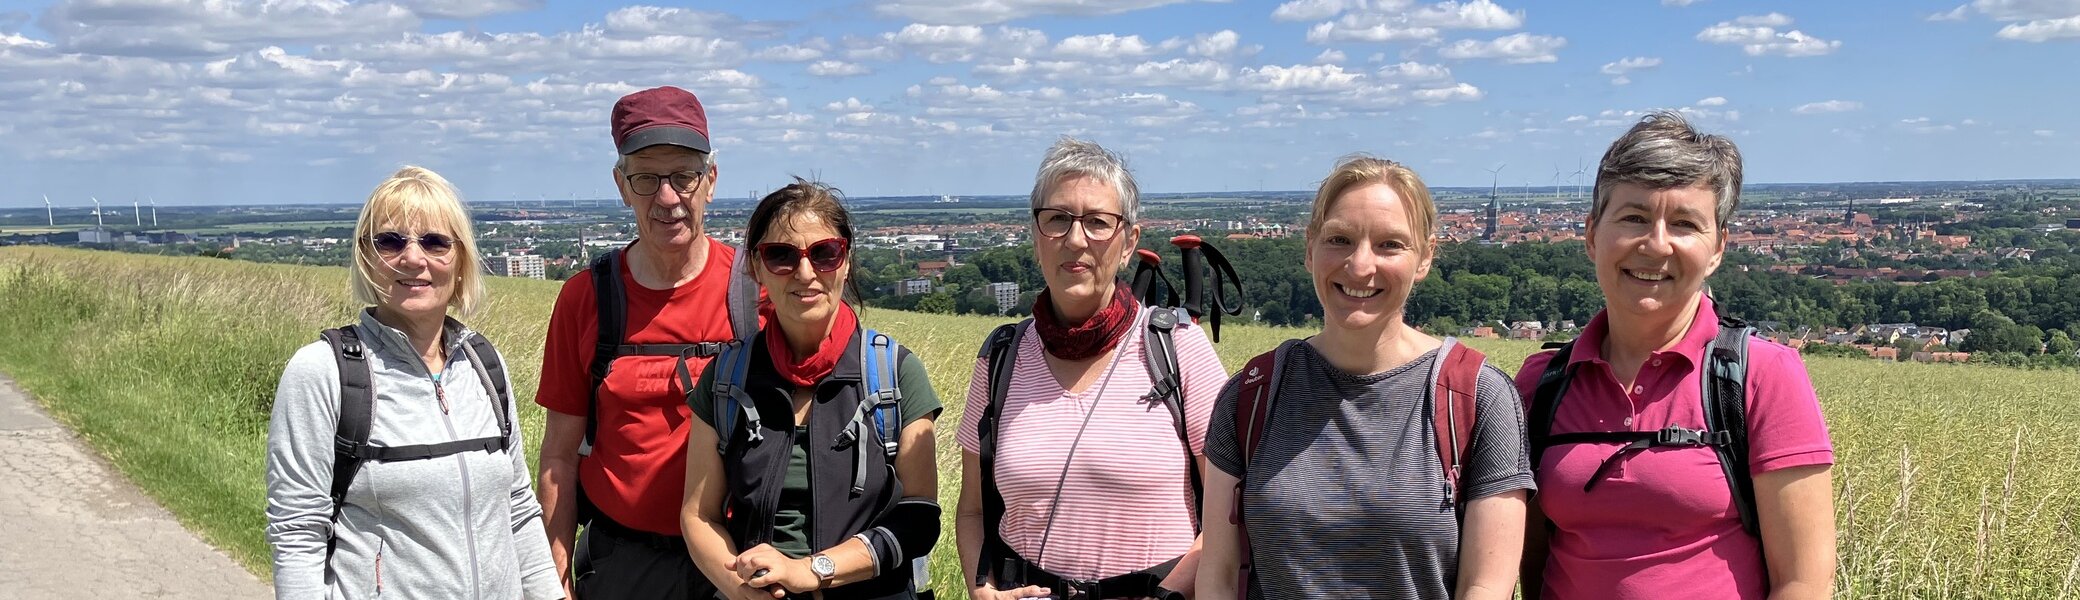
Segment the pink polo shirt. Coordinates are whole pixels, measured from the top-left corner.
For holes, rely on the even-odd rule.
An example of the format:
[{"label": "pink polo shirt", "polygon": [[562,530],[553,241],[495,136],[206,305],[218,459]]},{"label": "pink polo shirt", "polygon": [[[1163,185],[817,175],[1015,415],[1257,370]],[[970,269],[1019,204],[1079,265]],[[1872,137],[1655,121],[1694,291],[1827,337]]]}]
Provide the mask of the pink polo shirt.
[{"label": "pink polo shirt", "polygon": [[[1716,452],[1707,447],[1655,448],[1629,456],[1591,491],[1583,491],[1588,479],[1622,443],[1559,444],[1548,449],[1535,470],[1539,505],[1555,526],[1544,576],[1543,597],[1551,599],[1766,598],[1768,578],[1758,539],[1744,532]],[[1701,381],[1704,347],[1719,331],[1712,300],[1702,297],[1694,324],[1673,348],[1651,354],[1629,391],[1621,387],[1600,352],[1609,324],[1600,312],[1582,332],[1569,360],[1577,370],[1553,420],[1552,434],[1593,431],[1656,431],[1672,423],[1691,429],[1704,428]],[[1831,442],[1812,384],[1795,349],[1755,338],[1750,343],[1746,397],[1752,474],[1834,462]],[[1529,410],[1539,378],[1555,353],[1548,351],[1527,357],[1515,380]]]}]

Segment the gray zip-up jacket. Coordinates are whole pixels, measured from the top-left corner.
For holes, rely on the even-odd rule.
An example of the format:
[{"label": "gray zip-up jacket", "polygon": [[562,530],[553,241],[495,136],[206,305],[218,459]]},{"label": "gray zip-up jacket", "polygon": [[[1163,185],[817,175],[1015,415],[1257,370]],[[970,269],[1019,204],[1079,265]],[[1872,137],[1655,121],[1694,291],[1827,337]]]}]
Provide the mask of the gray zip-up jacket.
[{"label": "gray zip-up jacket", "polygon": [[[564,597],[548,549],[539,502],[533,492],[516,420],[506,453],[472,451],[431,459],[390,462],[366,461],[352,481],[336,524],[330,495],[339,404],[339,369],[331,346],[321,341],[300,348],[287,365],[276,394],[268,434],[266,472],[268,495],[266,535],[272,547],[277,599],[502,599],[551,600]],[[495,390],[476,367],[466,339],[477,334],[449,318],[443,335],[449,360],[437,385],[403,333],[380,323],[366,310],[356,328],[368,354],[375,396],[370,442],[390,447],[499,436],[497,410],[515,414],[512,402],[494,403]],[[327,564],[327,541],[336,534],[337,545]]]}]

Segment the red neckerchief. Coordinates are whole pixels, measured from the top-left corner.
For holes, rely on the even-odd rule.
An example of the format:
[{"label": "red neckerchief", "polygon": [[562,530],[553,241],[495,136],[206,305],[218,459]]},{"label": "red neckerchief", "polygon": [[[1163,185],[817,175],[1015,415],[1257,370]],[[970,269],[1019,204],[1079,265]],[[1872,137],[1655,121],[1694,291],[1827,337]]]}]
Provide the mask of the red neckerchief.
[{"label": "red neckerchief", "polygon": [[812,387],[830,376],[858,327],[858,320],[851,307],[841,302],[838,307],[838,313],[829,333],[821,343],[816,353],[804,359],[797,359],[783,331],[778,327],[780,323],[771,304],[762,302],[759,311],[766,324],[765,343],[775,369],[782,378],[798,388]]},{"label": "red neckerchief", "polygon": [[1038,296],[1033,310],[1035,325],[1043,346],[1049,354],[1063,360],[1078,361],[1100,355],[1113,349],[1120,342],[1131,327],[1139,304],[1125,286],[1115,282],[1115,292],[1109,304],[1095,313],[1083,323],[1073,326],[1066,326],[1059,322],[1051,302],[1051,290],[1043,290]]}]

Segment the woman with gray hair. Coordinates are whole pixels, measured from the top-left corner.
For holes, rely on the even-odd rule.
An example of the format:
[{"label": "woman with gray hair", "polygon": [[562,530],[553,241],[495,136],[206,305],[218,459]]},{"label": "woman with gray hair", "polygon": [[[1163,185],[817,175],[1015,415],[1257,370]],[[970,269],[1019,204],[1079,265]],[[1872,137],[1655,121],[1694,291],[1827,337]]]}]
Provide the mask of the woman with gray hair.
[{"label": "woman with gray hair", "polygon": [[1572,343],[1527,358],[1515,381],[1527,409],[1534,472],[1540,492],[1530,505],[1522,575],[1525,598],[1825,598],[1831,595],[1835,558],[1831,443],[1812,384],[1796,350],[1751,336],[1744,322],[1721,315],[1704,287],[1721,262],[1742,182],[1740,153],[1730,139],[1700,133],[1674,111],[1649,114],[1613,144],[1600,162],[1585,243],[1607,305]]},{"label": "woman with gray hair", "polygon": [[1171,309],[1141,307],[1117,275],[1139,245],[1138,189],[1120,157],[1093,143],[1064,137],[1044,157],[1030,198],[1035,256],[1047,285],[1033,308],[1034,318],[993,331],[975,364],[957,437],[964,453],[956,536],[971,599],[980,600],[1053,596],[1064,598],[1179,598],[1190,595],[1199,547],[1197,506],[1206,424],[1226,374],[1205,334]]}]

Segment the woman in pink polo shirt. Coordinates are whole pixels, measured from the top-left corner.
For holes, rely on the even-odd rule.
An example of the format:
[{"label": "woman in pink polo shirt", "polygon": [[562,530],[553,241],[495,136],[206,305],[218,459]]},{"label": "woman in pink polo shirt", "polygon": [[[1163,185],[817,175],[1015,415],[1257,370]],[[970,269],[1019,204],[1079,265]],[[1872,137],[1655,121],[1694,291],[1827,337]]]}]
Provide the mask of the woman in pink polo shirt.
[{"label": "woman in pink polo shirt", "polygon": [[[1726,227],[1738,203],[1742,168],[1737,148],[1725,137],[1701,134],[1673,111],[1648,115],[1610,146],[1600,165],[1585,237],[1607,305],[1569,347],[1528,357],[1515,384],[1527,404],[1539,493],[1530,507],[1523,573],[1525,598],[1684,598],[1773,599],[1829,597],[1836,560],[1830,440],[1813,387],[1796,350],[1746,337],[1745,378],[1714,376],[1713,366],[1729,365],[1742,338],[1719,338],[1721,319],[1703,288],[1726,251]],[[1707,389],[1743,390],[1739,426],[1706,410]],[[1751,479],[1752,501],[1742,501],[1734,484]],[[1745,426],[1745,453],[1734,435]],[[1744,468],[1749,478],[1729,480]]]}]

